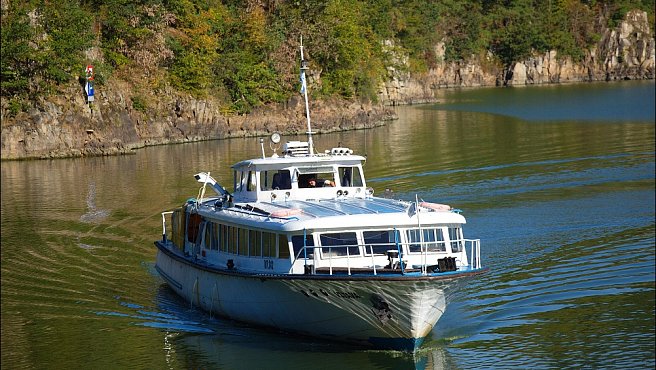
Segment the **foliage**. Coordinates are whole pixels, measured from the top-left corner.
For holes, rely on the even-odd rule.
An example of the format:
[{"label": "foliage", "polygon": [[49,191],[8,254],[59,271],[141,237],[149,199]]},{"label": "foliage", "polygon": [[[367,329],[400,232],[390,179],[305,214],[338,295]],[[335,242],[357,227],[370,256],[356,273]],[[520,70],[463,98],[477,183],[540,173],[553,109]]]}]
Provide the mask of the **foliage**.
[{"label": "foliage", "polygon": [[133,108],[138,111],[142,113],[146,113],[147,109],[147,104],[146,100],[143,96],[139,95],[136,95],[131,97],[132,105]]},{"label": "foliage", "polygon": [[[654,0],[293,0],[4,0],[0,31],[2,39],[0,94],[11,103],[12,112],[24,109],[26,102],[75,82],[83,72],[86,62],[96,65],[96,82],[100,87],[112,77],[129,83],[160,87],[166,84],[179,91],[201,97],[211,95],[224,100],[222,106],[226,112],[244,113],[259,105],[284,101],[298,92],[298,43],[302,35],[309,64],[309,91],[314,95],[375,99],[380,83],[387,78],[386,65],[397,63],[382,45],[388,45],[409,56],[410,70],[427,70],[443,60],[456,61],[489,52],[506,66],[538,52],[557,50],[558,54],[580,59],[598,39],[603,22],[615,28],[631,9],[645,10],[654,23]],[[135,109],[146,109],[144,96],[135,96],[132,101]],[[441,43],[445,49],[435,47]]]},{"label": "foliage", "polygon": [[46,3],[38,7],[16,1],[9,2],[8,7],[14,11],[2,15],[2,95],[26,95],[31,92],[40,93],[43,88],[47,91],[52,84],[58,84],[77,78],[77,71],[83,68],[82,51],[90,46],[92,36],[89,18],[74,0],[59,0]]},{"label": "foliage", "polygon": [[0,29],[2,48],[0,55],[1,80],[0,89],[2,96],[22,95],[28,92],[29,81],[34,72],[35,66],[31,57],[32,49],[29,45],[33,31],[29,24],[28,14],[21,12],[2,15],[2,23]]}]

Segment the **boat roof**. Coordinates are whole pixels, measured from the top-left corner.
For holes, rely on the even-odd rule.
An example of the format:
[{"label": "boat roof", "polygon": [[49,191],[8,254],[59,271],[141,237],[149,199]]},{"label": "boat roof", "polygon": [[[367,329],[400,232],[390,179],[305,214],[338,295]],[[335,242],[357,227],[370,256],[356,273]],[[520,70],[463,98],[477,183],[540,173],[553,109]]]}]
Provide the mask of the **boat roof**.
[{"label": "boat roof", "polygon": [[231,168],[236,169],[245,167],[268,168],[266,167],[277,168],[282,168],[294,166],[306,166],[316,164],[351,164],[360,163],[366,160],[365,157],[358,155],[342,155],[320,154],[316,154],[311,156],[272,156],[264,158],[258,158],[243,160],[234,164]]},{"label": "boat roof", "polygon": [[305,200],[292,200],[276,202],[256,202],[236,203],[229,207],[216,207],[213,200],[205,201],[198,211],[208,218],[239,225],[283,231],[290,231],[308,229],[333,229],[338,230],[372,228],[409,227],[466,223],[465,218],[455,210],[437,210],[411,202],[370,196],[365,198],[356,198]]}]

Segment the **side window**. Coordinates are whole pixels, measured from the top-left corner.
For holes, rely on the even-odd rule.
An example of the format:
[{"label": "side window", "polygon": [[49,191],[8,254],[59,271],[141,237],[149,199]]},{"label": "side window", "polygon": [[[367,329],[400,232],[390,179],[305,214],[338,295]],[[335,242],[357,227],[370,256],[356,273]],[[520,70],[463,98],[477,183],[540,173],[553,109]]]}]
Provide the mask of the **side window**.
[{"label": "side window", "polygon": [[276,243],[277,239],[275,233],[263,232],[263,256],[266,257],[275,257],[276,255]]},{"label": "side window", "polygon": [[443,235],[442,228],[437,228],[435,229],[436,239],[436,250],[441,252],[445,252],[446,250],[445,240]]},{"label": "side window", "polygon": [[441,228],[421,228],[421,233],[419,229],[407,230],[407,238],[410,252],[422,252],[422,239],[423,237],[424,248],[429,252],[434,252],[438,251],[445,252],[446,248],[443,235]]},{"label": "side window", "polygon": [[361,177],[360,171],[358,167],[353,167],[353,179],[352,186],[358,187],[363,186],[362,175]]},{"label": "side window", "polygon": [[237,254],[238,232],[238,228],[234,227],[229,227],[228,229],[229,233],[228,248],[228,253]]},{"label": "side window", "polygon": [[[292,235],[292,241],[294,254],[294,258],[302,259],[306,257],[313,258],[313,253],[315,249],[307,247],[314,247],[314,241],[312,235],[308,234],[305,239],[305,243],[304,245],[304,240],[303,235]],[[303,250],[305,244],[306,247],[305,252]]]},{"label": "side window", "polygon": [[397,249],[395,241],[394,230],[385,230],[381,231],[364,231],[363,234],[365,246],[365,255],[371,255],[373,250],[373,253],[378,255],[385,254],[387,250],[395,250]]},{"label": "side window", "polygon": [[257,180],[256,173],[253,171],[248,171],[247,191],[255,191],[257,188]]},{"label": "side window", "polygon": [[247,229],[239,228],[239,247],[238,254],[244,256],[248,256],[249,251],[248,248],[248,231]]},{"label": "side window", "polygon": [[224,252],[228,252],[229,238],[230,238],[229,231],[229,226],[225,225],[221,224],[220,236],[221,234],[220,241],[220,250]]},{"label": "side window", "polygon": [[459,228],[448,228],[449,236],[452,252],[456,253],[462,251],[462,244],[463,242],[461,238],[461,229]]},{"label": "side window", "polygon": [[244,182],[245,172],[241,171],[234,171],[234,193],[242,191],[243,184]]},{"label": "side window", "polygon": [[356,166],[352,167],[338,167],[339,179],[342,187],[356,187],[363,186],[363,183],[359,168]]},{"label": "side window", "polygon": [[249,255],[252,257],[260,257],[262,254],[262,232],[254,230],[249,230]]},{"label": "side window", "polygon": [[355,232],[343,232],[339,233],[331,233],[321,234],[320,237],[321,249],[323,256],[355,256],[360,255],[356,234]]},{"label": "side window", "polygon": [[260,190],[271,190],[273,189],[272,182],[271,173],[270,175],[268,171],[259,171],[259,176]]},{"label": "side window", "polygon": [[216,223],[212,223],[212,234],[211,249],[214,250],[218,250],[219,248],[220,243],[221,239],[221,227],[222,225]]},{"label": "side window", "polygon": [[206,223],[205,230],[204,243],[203,245],[204,249],[211,249],[212,238],[213,234],[213,223],[209,222]]},{"label": "side window", "polygon": [[406,235],[408,244],[409,252],[421,252],[421,248],[420,241],[421,241],[420,234],[418,229],[410,229],[409,231],[408,229]]},{"label": "side window", "polygon": [[198,241],[200,228],[202,220],[201,216],[197,214],[191,214],[187,213],[188,220],[187,221],[187,240],[192,243],[197,243]]},{"label": "side window", "polygon": [[286,235],[282,234],[279,234],[278,237],[278,258],[280,258],[289,259],[290,255],[289,248],[289,243]]}]

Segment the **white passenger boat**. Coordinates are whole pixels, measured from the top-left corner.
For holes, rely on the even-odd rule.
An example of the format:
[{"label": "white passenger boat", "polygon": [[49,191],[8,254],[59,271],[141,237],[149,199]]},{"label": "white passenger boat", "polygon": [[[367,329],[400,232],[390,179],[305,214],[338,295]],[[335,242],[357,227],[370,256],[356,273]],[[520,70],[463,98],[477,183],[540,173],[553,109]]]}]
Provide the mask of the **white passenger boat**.
[{"label": "white passenger boat", "polygon": [[[479,240],[463,238],[464,216],[449,206],[425,202],[396,200],[375,196],[367,185],[363,170],[364,157],[355,154],[348,148],[336,147],[319,154],[314,151],[304,74],[307,69],[301,45],[301,72],[308,126],[308,142],[292,141],[286,143],[278,156],[280,136],[276,133],[271,136],[273,153],[267,157],[262,143],[262,157],[239,162],[232,166],[234,172],[233,191],[229,192],[206,173],[197,173],[194,178],[201,184],[198,196],[188,200],[180,208],[162,213],[163,238],[155,243],[158,249],[156,269],[172,289],[187,300],[212,314],[283,331],[356,343],[377,348],[414,351],[430,332],[445,310],[447,292],[457,280],[482,272]],[[211,197],[205,191],[215,191]]]}]

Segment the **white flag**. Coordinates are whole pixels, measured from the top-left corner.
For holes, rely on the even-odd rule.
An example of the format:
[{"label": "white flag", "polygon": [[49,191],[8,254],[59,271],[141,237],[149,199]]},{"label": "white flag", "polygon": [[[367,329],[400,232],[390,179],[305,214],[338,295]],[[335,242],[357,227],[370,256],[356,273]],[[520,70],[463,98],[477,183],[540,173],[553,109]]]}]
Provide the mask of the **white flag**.
[{"label": "white flag", "polygon": [[304,94],[306,90],[306,85],[305,74],[302,70],[300,77],[300,81],[302,86],[301,87],[301,91],[300,89],[301,94]]},{"label": "white flag", "polygon": [[408,208],[407,211],[407,213],[409,217],[413,217],[417,212],[417,206],[416,202],[412,202]]}]

